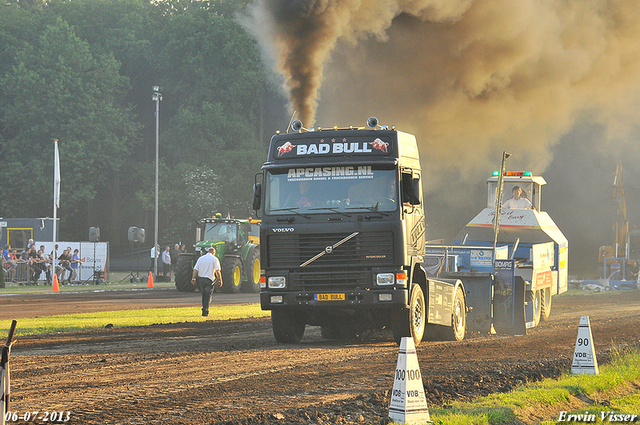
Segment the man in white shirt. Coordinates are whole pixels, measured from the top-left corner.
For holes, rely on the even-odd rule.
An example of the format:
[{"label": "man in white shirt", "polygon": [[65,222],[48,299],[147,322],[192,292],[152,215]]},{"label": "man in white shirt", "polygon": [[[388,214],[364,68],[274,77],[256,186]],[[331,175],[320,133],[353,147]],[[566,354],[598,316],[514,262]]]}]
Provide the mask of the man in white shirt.
[{"label": "man in white shirt", "polygon": [[150,265],[150,271],[154,271],[154,265],[155,265],[154,261],[156,261],[158,259],[159,255],[159,246],[155,246],[151,248],[150,253],[151,262]]},{"label": "man in white shirt", "polygon": [[522,189],[518,186],[514,186],[512,190],[513,197],[504,202],[502,208],[507,209],[531,209],[532,205],[528,198],[522,197]]},{"label": "man in white shirt", "polygon": [[222,279],[220,263],[218,259],[215,255],[216,250],[214,246],[212,246],[207,248],[208,253],[198,258],[193,270],[192,281],[192,285],[196,285],[196,278],[202,289],[202,316],[208,316],[209,310],[209,305],[213,289],[213,285],[216,279],[218,280],[218,286],[222,288]]},{"label": "man in white shirt", "polygon": [[163,270],[163,275],[168,278],[171,279],[172,269],[172,264],[170,254],[170,246],[166,246],[165,252],[164,250],[162,254]]}]

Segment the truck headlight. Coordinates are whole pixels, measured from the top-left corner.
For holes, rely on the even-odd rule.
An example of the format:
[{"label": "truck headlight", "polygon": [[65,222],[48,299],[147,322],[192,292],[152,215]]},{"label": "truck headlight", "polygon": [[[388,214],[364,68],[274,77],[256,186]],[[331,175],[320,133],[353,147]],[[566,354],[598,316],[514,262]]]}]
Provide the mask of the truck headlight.
[{"label": "truck headlight", "polygon": [[379,285],[393,285],[395,282],[394,277],[394,273],[380,273],[376,275],[376,284]]},{"label": "truck headlight", "polygon": [[281,289],[286,287],[286,280],[284,276],[276,276],[274,277],[269,277],[268,280],[268,287],[274,289]]},{"label": "truck headlight", "polygon": [[275,295],[270,297],[270,303],[273,304],[282,304],[284,300],[282,295]]}]

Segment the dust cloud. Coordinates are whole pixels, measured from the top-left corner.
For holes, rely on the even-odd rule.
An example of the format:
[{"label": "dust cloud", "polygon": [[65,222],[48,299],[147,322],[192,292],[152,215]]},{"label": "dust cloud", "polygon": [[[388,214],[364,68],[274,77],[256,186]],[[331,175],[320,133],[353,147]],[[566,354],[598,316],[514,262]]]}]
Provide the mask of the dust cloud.
[{"label": "dust cloud", "polygon": [[[253,4],[250,26],[280,76],[292,106],[306,126],[363,125],[367,117],[374,114],[383,123],[417,135],[427,176],[425,187],[430,203],[425,207],[432,221],[430,226],[451,237],[484,206],[484,180],[499,164],[503,149],[511,153],[508,169],[525,169],[548,176],[548,195],[545,205],[551,216],[566,212],[566,202],[582,206],[588,194],[598,200],[571,215],[577,243],[586,231],[600,235],[602,242],[588,240],[588,244],[609,244],[610,210],[606,196],[618,160],[633,174],[624,178],[627,183],[636,179],[640,153],[638,146],[640,113],[640,3],[635,0],[495,0],[490,2],[467,0],[260,0]],[[597,247],[588,246],[583,255],[597,255]],[[627,199],[630,209],[639,202]]]}]

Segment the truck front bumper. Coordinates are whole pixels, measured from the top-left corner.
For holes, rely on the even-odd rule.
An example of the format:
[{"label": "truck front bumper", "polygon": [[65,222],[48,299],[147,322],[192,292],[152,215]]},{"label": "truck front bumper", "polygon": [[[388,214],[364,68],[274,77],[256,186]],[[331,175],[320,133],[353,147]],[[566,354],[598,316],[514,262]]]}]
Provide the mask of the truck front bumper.
[{"label": "truck front bumper", "polygon": [[270,310],[280,308],[303,308],[332,309],[372,308],[376,309],[408,307],[408,290],[404,288],[390,288],[386,290],[353,290],[333,292],[326,291],[322,292],[298,291],[262,291],[260,294],[261,306],[263,310]]}]

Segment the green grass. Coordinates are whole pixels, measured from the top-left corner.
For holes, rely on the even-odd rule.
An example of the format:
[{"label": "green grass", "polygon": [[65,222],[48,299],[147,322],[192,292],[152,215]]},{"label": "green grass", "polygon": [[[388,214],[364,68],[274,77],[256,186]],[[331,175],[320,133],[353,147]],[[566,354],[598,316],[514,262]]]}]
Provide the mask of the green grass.
[{"label": "green grass", "polygon": [[600,374],[595,376],[566,374],[557,379],[547,379],[539,382],[526,384],[509,393],[495,394],[477,399],[471,402],[456,402],[448,409],[434,408],[430,409],[431,418],[434,423],[451,425],[464,424],[493,425],[507,425],[520,423],[518,417],[519,412],[525,408],[552,413],[548,421],[541,424],[556,424],[560,412],[566,410],[566,404],[572,396],[580,394],[593,398],[608,391],[612,391],[624,384],[634,383],[632,394],[609,398],[607,406],[595,406],[568,413],[581,414],[587,412],[594,413],[598,419],[596,423],[600,423],[600,411],[607,411],[628,414],[640,414],[640,390],[638,390],[640,382],[640,349],[636,348],[623,354],[618,353],[613,355],[611,363],[600,367]]},{"label": "green grass", "polygon": [[[193,307],[165,308],[88,313],[17,319],[16,336],[58,332],[74,331],[93,328],[103,328],[109,323],[115,327],[144,326],[155,324],[161,324],[226,320],[253,317],[262,317],[269,316],[270,312],[261,310],[259,304],[251,304],[249,305],[215,306],[210,308],[209,317],[201,317],[201,306]],[[12,320],[1,320],[0,325],[0,340],[6,339]]]}]

